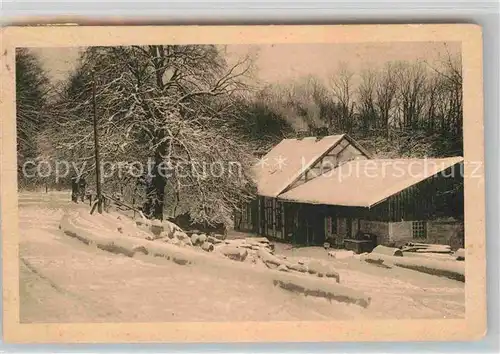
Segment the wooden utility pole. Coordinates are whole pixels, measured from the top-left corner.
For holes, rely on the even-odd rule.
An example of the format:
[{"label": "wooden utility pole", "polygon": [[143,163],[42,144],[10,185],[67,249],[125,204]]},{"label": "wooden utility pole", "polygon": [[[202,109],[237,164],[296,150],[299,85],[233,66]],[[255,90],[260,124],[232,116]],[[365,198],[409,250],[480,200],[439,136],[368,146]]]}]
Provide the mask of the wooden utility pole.
[{"label": "wooden utility pole", "polygon": [[94,70],[92,70],[92,86],[93,108],[93,117],[94,139],[95,154],[96,174],[96,182],[97,202],[98,211],[101,215],[103,211],[102,202],[101,177],[99,145],[97,123],[97,116],[96,93],[96,88]]}]

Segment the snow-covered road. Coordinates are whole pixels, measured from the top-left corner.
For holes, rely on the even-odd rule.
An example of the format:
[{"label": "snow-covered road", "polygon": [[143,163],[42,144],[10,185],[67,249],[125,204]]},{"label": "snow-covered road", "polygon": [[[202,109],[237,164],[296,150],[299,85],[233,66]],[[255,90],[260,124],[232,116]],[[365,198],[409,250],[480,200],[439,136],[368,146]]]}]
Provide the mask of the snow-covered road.
[{"label": "snow-covered road", "polygon": [[194,266],[183,266],[152,257],[130,258],[105,252],[85,245],[64,235],[57,227],[65,209],[87,207],[70,203],[69,193],[21,193],[19,202],[20,230],[20,289],[21,305],[20,314],[22,322],[113,322],[217,321],[324,320],[366,318],[447,318],[464,316],[464,287],[463,283],[402,269],[392,272],[351,259],[335,261],[343,284],[369,293],[373,303],[366,309],[356,306],[287,292],[274,286],[265,279],[258,281],[230,267],[224,271]]}]

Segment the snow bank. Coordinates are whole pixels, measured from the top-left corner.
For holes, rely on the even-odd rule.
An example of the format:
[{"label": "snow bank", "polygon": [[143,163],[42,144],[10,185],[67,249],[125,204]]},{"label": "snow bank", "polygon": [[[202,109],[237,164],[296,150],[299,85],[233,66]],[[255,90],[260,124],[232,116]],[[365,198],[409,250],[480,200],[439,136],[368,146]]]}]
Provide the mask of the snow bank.
[{"label": "snow bank", "polygon": [[315,296],[346,303],[352,303],[366,308],[370,304],[371,298],[359,291],[345,287],[335,282],[329,281],[323,281],[319,278],[296,275],[291,273],[286,273],[280,272],[279,274],[275,275],[274,284],[286,290],[303,294],[307,296]]},{"label": "snow bank", "polygon": [[202,243],[200,247],[201,247],[201,249],[207,252],[211,252],[214,251],[214,245],[212,243],[208,242],[203,242],[205,243]]},{"label": "snow bank", "polygon": [[[67,235],[75,238],[88,245],[95,245],[97,248],[117,254],[122,254],[132,258],[136,252],[144,253],[144,249],[140,248],[141,244],[137,239],[129,237],[120,237],[107,232],[95,232],[98,230],[94,227],[86,229],[87,225],[78,223],[75,218],[67,214],[62,217],[60,224],[60,229]],[[120,233],[117,230],[116,233]]]},{"label": "snow bank", "polygon": [[465,249],[463,248],[461,248],[457,250],[453,255],[454,258],[459,261],[464,261],[465,259]]},{"label": "snow bank", "polygon": [[207,240],[207,236],[203,234],[200,235],[195,233],[191,235],[191,241],[194,246],[200,246],[204,244]]},{"label": "snow bank", "polygon": [[338,284],[340,281],[340,275],[330,264],[321,262],[317,260],[310,260],[305,264],[295,263],[285,258],[285,259],[280,258],[270,253],[265,249],[260,249],[258,253],[259,257],[262,261],[268,268],[275,269],[294,271],[301,273],[307,273],[314,276],[319,277],[334,278]]},{"label": "snow bank", "polygon": [[226,246],[222,246],[219,250],[223,255],[232,260],[239,261],[244,261],[248,255],[248,250],[244,248],[237,247],[228,245],[224,245]]},{"label": "snow bank", "polygon": [[289,264],[285,260],[277,257],[264,249],[259,249],[258,254],[259,258],[264,262],[264,264],[270,268],[276,268],[280,266],[281,265],[287,266]]},{"label": "snow bank", "polygon": [[330,251],[328,252],[328,256],[333,258],[336,259],[345,259],[350,258],[355,256],[355,252],[350,250],[333,250],[335,251]]},{"label": "snow bank", "polygon": [[384,255],[397,256],[403,256],[403,254],[401,250],[397,248],[393,248],[384,246],[382,245],[378,245],[373,249],[371,253]]},{"label": "snow bank", "polygon": [[412,252],[403,252],[403,256],[406,257],[410,258],[431,259],[435,259],[445,261],[456,261],[456,257],[453,254],[437,253],[430,252],[432,253]]},{"label": "snow bank", "polygon": [[167,237],[172,238],[173,234],[177,231],[184,232],[179,226],[171,222],[166,220],[162,221],[158,220],[151,220],[144,218],[135,221],[135,224],[145,230],[150,231],[154,236],[151,238],[160,238]]},{"label": "snow bank", "polygon": [[[307,266],[293,263],[275,256],[269,252],[268,245],[264,240],[252,240],[251,248],[259,244],[258,250],[237,246],[227,241],[218,245],[217,250],[224,257],[214,255],[213,252],[204,252],[198,247],[182,247],[156,239],[149,239],[143,235],[143,230],[132,223],[123,222],[115,215],[104,214],[91,216],[83,211],[79,213],[66,214],[61,218],[60,229],[67,235],[73,237],[88,245],[93,245],[102,250],[131,257],[140,254],[164,258],[180,265],[193,265],[217,267],[222,275],[225,272],[244,272],[245,276],[255,276],[256,281],[268,281],[272,284],[286,290],[313,296],[323,297],[327,299],[357,304],[364,307],[368,306],[370,299],[362,293],[338,284],[339,274],[325,265],[312,263]],[[250,253],[257,255],[262,262],[273,265],[276,270],[255,266],[255,259],[251,262],[246,261]],[[239,244],[248,246],[248,243],[239,241]],[[205,240],[204,244],[214,245]],[[140,237],[132,236],[138,233]],[[309,275],[307,271],[317,276]]]},{"label": "snow bank", "polygon": [[101,234],[104,229],[107,232],[117,233],[132,237],[143,238],[141,239],[151,238],[151,233],[139,227],[130,219],[118,213],[90,214],[86,212],[80,212],[76,214],[72,213],[72,220],[76,222],[83,227],[87,228],[89,230],[99,231]]},{"label": "snow bank", "polygon": [[330,265],[325,264],[318,261],[313,261],[309,263],[308,262],[307,268],[308,266],[308,271],[310,274],[314,274],[320,277],[335,278],[337,283],[341,282],[340,281],[340,276],[338,272]]},{"label": "snow bank", "polygon": [[392,265],[400,267],[414,270],[433,275],[445,277],[464,282],[465,280],[465,267],[463,262],[453,262],[440,260],[436,259],[411,257],[404,257],[385,255],[377,253],[371,253],[363,256],[362,259],[368,262],[383,264],[388,267]]},{"label": "snow bank", "polygon": [[91,227],[89,227],[87,213],[81,213],[77,215],[65,214],[60,223],[60,229],[68,236],[74,237],[88,245],[94,245],[98,248],[107,251],[118,254],[122,254],[131,257],[138,253],[151,255],[157,257],[162,257],[182,265],[196,263],[197,259],[202,263],[206,260],[205,254],[200,252],[193,248],[176,246],[165,242],[159,242],[144,238],[139,238],[120,233],[116,228],[98,228],[98,225],[103,226],[102,219],[112,220],[110,215],[103,214],[96,217],[96,223]]}]

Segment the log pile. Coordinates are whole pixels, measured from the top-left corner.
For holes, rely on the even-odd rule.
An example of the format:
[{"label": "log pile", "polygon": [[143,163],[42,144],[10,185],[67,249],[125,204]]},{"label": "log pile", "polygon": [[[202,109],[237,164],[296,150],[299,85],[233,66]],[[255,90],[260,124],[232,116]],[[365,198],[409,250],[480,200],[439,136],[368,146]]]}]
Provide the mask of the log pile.
[{"label": "log pile", "polygon": [[[340,276],[338,272],[330,266],[327,262],[323,263],[318,261],[300,262],[294,262],[290,261],[283,256],[274,255],[274,246],[266,237],[250,237],[242,239],[228,240],[223,241],[215,237],[202,234],[192,234],[190,238],[191,244],[194,248],[198,247],[207,252],[213,252],[222,257],[238,262],[243,262],[261,266],[265,268],[286,272],[306,274],[316,277],[333,278],[338,284],[340,281]],[[178,239],[180,234],[176,231],[173,238],[160,238],[156,239],[171,243]],[[179,246],[186,246],[183,236],[181,237]]]},{"label": "log pile", "polygon": [[336,250],[334,251],[330,251],[328,252],[328,256],[335,259],[345,259],[353,257],[357,254],[354,253],[354,251],[348,250]]},{"label": "log pile", "polygon": [[451,254],[453,253],[449,245],[434,244],[416,243],[408,243],[401,247],[401,251],[404,252],[426,253],[447,254]]},{"label": "log pile", "polygon": [[376,254],[387,255],[392,256],[396,256],[400,257],[403,256],[403,253],[401,249],[388,247],[381,245],[379,245],[373,249],[371,253]]},{"label": "log pile", "polygon": [[225,245],[221,247],[220,247],[219,251],[225,256],[230,259],[236,261],[241,261],[239,262],[245,261],[245,260],[248,255],[248,251],[247,249],[229,245]]},{"label": "log pile", "polygon": [[212,252],[214,249],[214,245],[211,243],[206,241],[200,246],[202,250],[208,252]]},{"label": "log pile", "polygon": [[[188,248],[214,254],[236,262],[243,262],[269,269],[322,278],[330,278],[339,284],[340,280],[339,273],[326,262],[313,261],[299,262],[292,262],[285,257],[274,254],[274,245],[265,237],[249,237],[240,239],[228,240],[221,236],[185,231],[171,221],[147,220],[141,220],[126,227],[118,226],[121,230],[115,230],[123,235],[136,236],[123,228],[139,230],[140,237],[150,241],[169,244],[177,247]],[[103,220],[109,226],[122,224],[122,217],[108,214]],[[137,246],[134,252],[147,254],[148,250]]]},{"label": "log pile", "polygon": [[465,280],[465,267],[463,262],[451,261],[437,259],[418,257],[398,256],[389,254],[384,251],[384,253],[376,252],[361,255],[361,259],[368,263],[387,268],[391,268],[395,266],[409,269],[429,274],[448,278],[464,282]]},{"label": "log pile", "polygon": [[357,290],[351,289],[335,282],[325,281],[316,277],[308,277],[286,272],[282,273],[280,272],[272,282],[277,286],[288,291],[302,294],[306,296],[323,297],[330,301],[334,300],[340,302],[355,304],[364,308],[368,307],[371,301],[371,298],[362,292]]},{"label": "log pile", "polygon": [[[174,224],[162,225],[160,233],[152,235],[151,229],[146,232],[150,225],[144,224],[138,227],[134,222],[128,222],[110,214],[88,216],[86,212],[77,214],[65,214],[59,224],[62,232],[88,245],[92,245],[106,251],[131,257],[142,256],[160,257],[180,265],[191,265],[221,267],[229,266],[233,269],[239,269],[247,275],[254,276],[260,280],[269,280],[276,286],[288,291],[300,293],[306,296],[317,296],[332,300],[356,304],[365,307],[369,305],[371,299],[361,292],[349,288],[340,284],[339,274],[326,263],[301,260],[290,261],[286,257],[274,254],[274,248],[267,238],[250,237],[245,239],[223,241],[218,238],[201,234],[189,235]],[[248,262],[261,264],[261,269],[255,268]],[[233,262],[232,266],[227,262]]]}]

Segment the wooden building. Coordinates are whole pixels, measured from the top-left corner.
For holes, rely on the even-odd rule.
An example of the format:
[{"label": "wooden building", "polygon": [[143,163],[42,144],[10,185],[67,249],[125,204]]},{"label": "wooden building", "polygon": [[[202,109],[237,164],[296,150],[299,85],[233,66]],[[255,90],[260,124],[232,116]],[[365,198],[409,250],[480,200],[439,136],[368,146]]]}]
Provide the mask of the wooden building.
[{"label": "wooden building", "polygon": [[455,247],[463,246],[463,159],[459,157],[436,159],[372,159],[369,153],[346,134],[321,138],[285,139],[260,160],[255,169],[258,197],[252,202],[244,206],[242,211],[236,218],[236,228],[292,243],[311,245],[317,245],[327,241],[339,247],[344,246],[344,240],[356,238],[360,233],[368,233],[375,236],[378,244],[398,245],[410,241],[451,244]]}]

